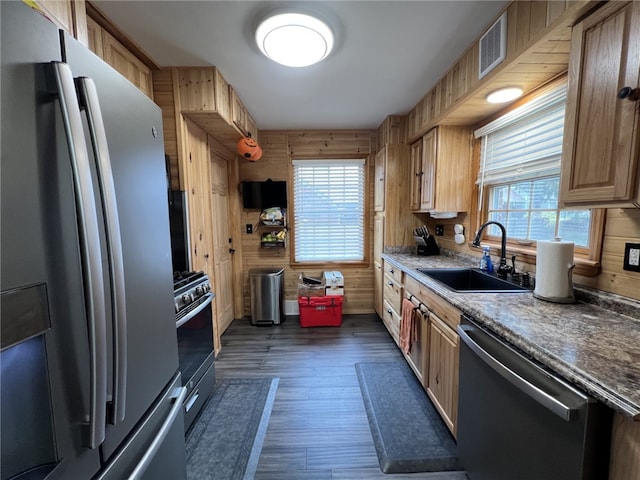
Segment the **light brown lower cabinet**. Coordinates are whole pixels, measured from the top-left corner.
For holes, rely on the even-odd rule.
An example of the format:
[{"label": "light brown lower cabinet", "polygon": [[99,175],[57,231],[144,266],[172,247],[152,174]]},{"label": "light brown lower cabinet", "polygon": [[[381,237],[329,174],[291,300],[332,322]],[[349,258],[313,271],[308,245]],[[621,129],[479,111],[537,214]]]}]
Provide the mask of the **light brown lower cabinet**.
[{"label": "light brown lower cabinet", "polygon": [[408,354],[404,354],[405,358],[417,377],[423,385],[427,377],[428,367],[429,324],[428,323],[429,316],[426,312],[424,315],[420,315],[420,319],[417,325],[416,338],[411,344],[411,348]]},{"label": "light brown lower cabinet", "polygon": [[385,326],[396,344],[399,345],[400,317],[398,313],[394,310],[388,300],[385,298],[383,302],[383,312],[382,319]]},{"label": "light brown lower cabinet", "polygon": [[457,422],[458,396],[459,350],[459,336],[435,314],[431,312],[429,320],[429,368],[426,386],[427,393],[446,424],[454,436],[456,435]]},{"label": "light brown lower cabinet", "polygon": [[612,437],[610,455],[610,459],[609,480],[640,480],[640,421],[635,421],[631,418],[619,413],[615,413],[613,422]]},{"label": "light brown lower cabinet", "polygon": [[426,313],[421,320],[417,340],[412,346],[410,354],[405,356],[407,362],[421,382],[431,400],[454,436],[457,430],[457,411],[459,367],[459,338],[455,330],[460,320],[461,312],[418,281],[405,274],[403,280],[404,293],[406,298],[413,297],[415,303],[421,304],[422,310]]}]

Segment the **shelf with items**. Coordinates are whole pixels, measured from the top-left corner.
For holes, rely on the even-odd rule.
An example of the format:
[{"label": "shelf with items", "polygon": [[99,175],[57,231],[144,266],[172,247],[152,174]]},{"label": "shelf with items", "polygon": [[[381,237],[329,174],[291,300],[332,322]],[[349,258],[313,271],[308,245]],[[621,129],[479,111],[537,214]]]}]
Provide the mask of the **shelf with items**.
[{"label": "shelf with items", "polygon": [[261,233],[260,246],[263,248],[285,248],[286,244],[287,229],[286,222],[286,210],[279,208],[271,208],[261,211],[258,227]]}]

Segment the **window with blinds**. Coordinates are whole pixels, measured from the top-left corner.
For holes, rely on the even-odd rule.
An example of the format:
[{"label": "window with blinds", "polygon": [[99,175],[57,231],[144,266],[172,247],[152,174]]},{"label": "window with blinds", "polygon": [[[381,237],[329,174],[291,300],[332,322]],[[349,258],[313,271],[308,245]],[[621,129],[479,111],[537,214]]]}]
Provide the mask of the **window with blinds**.
[{"label": "window with blinds", "polygon": [[[526,242],[551,239],[558,237],[584,247],[588,247],[591,215],[590,210],[560,210],[558,203],[560,169],[566,96],[566,81],[551,90],[479,129],[475,133],[475,138],[482,138],[480,167],[477,180],[480,194],[480,207],[486,206],[487,219],[502,223],[506,228],[509,238]],[[488,234],[497,236],[501,234],[493,224]]]},{"label": "window with blinds", "polygon": [[293,160],[293,195],[294,257],[296,262],[325,262],[364,261],[364,245],[365,163],[364,159],[329,159],[325,160]]}]

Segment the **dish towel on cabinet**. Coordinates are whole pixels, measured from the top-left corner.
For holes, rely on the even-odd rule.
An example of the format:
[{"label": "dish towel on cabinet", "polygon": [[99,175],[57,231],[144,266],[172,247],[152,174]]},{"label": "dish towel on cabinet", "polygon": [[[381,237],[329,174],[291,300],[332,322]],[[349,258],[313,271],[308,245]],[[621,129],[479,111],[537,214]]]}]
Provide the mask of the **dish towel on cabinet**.
[{"label": "dish towel on cabinet", "polygon": [[399,339],[400,347],[403,353],[406,354],[410,353],[412,344],[414,343],[417,337],[417,323],[419,320],[419,310],[410,300],[405,298],[402,304],[402,312],[400,326],[400,332]]}]

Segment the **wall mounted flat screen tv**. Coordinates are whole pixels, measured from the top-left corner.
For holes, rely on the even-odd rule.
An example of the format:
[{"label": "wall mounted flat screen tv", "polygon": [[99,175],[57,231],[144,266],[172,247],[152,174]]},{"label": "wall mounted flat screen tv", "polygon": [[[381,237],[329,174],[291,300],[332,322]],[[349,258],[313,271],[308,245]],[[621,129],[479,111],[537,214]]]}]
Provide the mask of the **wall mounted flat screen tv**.
[{"label": "wall mounted flat screen tv", "polygon": [[257,209],[261,210],[272,207],[276,207],[287,208],[287,192],[286,181],[273,181],[269,179],[265,181],[246,181],[242,182],[242,187],[243,207],[246,209]]}]

